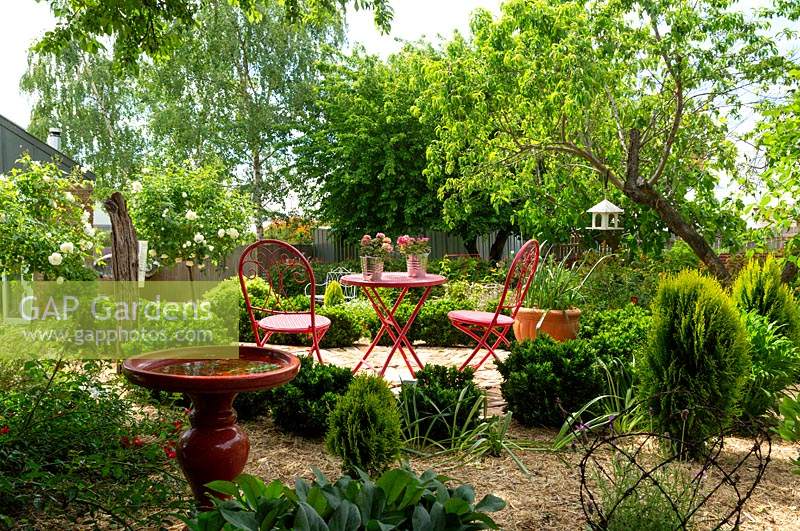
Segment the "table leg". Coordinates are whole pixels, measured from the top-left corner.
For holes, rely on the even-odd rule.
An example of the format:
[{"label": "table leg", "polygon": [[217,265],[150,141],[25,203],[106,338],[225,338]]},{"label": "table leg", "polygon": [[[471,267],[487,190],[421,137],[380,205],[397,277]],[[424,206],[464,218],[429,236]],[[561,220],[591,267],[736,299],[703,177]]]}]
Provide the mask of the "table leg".
[{"label": "table leg", "polygon": [[[378,318],[381,323],[381,327],[362,358],[353,370],[355,374],[369,357],[375,346],[377,346],[384,332],[388,332],[392,340],[396,341],[397,339],[391,327],[392,322],[387,320],[383,311],[386,307],[375,288],[363,287],[364,292],[372,306]],[[391,313],[396,312],[405,296],[408,290],[404,288],[398,297],[391,310]],[[387,308],[386,312],[390,312]]]},{"label": "table leg", "polygon": [[[394,345],[390,351],[381,374],[382,374],[388,366],[389,361],[394,354],[395,350],[399,348],[413,377],[415,372],[408,361],[402,348],[404,342],[415,362],[420,369],[423,365],[419,359],[413,346],[407,338],[407,334],[432,289],[431,287],[427,287],[420,297],[418,302],[405,324],[400,330]],[[389,315],[395,328],[400,328],[398,323],[394,318],[394,311]]]}]

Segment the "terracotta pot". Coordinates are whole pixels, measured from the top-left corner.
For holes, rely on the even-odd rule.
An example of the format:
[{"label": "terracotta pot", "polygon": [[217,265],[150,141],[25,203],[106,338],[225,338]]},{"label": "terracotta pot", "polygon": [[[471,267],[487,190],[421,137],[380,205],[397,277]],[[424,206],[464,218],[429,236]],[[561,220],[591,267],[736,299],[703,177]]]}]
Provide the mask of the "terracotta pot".
[{"label": "terracotta pot", "polygon": [[[548,334],[557,341],[564,341],[576,338],[578,330],[581,311],[577,309],[564,310],[549,310],[538,331]],[[520,308],[513,325],[513,332],[518,341],[535,338],[537,331],[536,327],[543,315],[543,310],[532,308]]]}]

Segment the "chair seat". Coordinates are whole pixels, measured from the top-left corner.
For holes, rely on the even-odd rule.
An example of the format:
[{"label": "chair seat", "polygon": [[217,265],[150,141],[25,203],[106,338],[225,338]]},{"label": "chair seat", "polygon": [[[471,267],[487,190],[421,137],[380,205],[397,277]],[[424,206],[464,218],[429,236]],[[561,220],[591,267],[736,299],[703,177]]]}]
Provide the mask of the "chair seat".
[{"label": "chair seat", "polygon": [[[448,313],[448,318],[452,321],[457,321],[462,323],[489,326],[494,318],[495,314],[494,312],[488,312],[472,310],[457,310]],[[514,319],[504,314],[499,314],[497,318],[497,325],[502,326],[509,326],[513,324]]]},{"label": "chair seat", "polygon": [[[289,314],[277,314],[271,315],[258,321],[259,328],[272,332],[291,333],[311,333],[311,313],[291,313]],[[330,327],[331,323],[330,319],[321,315],[315,314],[315,325],[316,329],[325,329]]]}]

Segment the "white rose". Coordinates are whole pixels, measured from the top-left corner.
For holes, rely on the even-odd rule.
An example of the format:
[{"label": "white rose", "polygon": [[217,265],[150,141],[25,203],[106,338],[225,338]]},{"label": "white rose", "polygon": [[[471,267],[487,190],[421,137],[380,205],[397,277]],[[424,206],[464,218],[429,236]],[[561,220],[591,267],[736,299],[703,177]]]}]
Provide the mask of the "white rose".
[{"label": "white rose", "polygon": [[213,252],[214,248],[214,246],[212,245],[208,245],[207,247],[209,252]]},{"label": "white rose", "polygon": [[193,267],[194,264],[192,260],[187,260],[186,262],[185,260],[185,265],[188,267]]},{"label": "white rose", "polygon": [[65,199],[68,201],[73,202],[75,201],[75,197],[74,196],[71,192],[67,191],[66,193],[65,191]]},{"label": "white rose", "polygon": [[176,257],[175,259],[175,263],[181,263],[183,261],[181,257]]},{"label": "white rose", "polygon": [[58,266],[62,263],[63,259],[62,255],[59,252],[55,252],[50,255],[49,254],[48,260],[50,264],[54,266]]},{"label": "white rose", "polygon": [[84,233],[89,236],[91,237],[95,236],[96,232],[96,229],[91,224],[87,223],[84,226]]},{"label": "white rose", "polygon": [[74,245],[70,242],[63,242],[65,243],[61,243],[59,248],[62,253],[68,254],[73,252],[74,250]]},{"label": "white rose", "polygon": [[90,217],[90,213],[88,211],[84,210],[81,215],[81,220],[84,224],[88,223]]},{"label": "white rose", "polygon": [[185,218],[190,221],[195,221],[198,217],[197,213],[191,210],[188,210],[185,215]]},{"label": "white rose", "polygon": [[269,224],[267,220],[263,220],[265,221],[262,221],[261,225],[263,229],[267,229],[269,225]]},{"label": "white rose", "polygon": [[80,248],[85,251],[90,249],[94,246],[93,242],[86,240],[82,240],[79,244]]},{"label": "white rose", "polygon": [[187,198],[188,196],[189,195],[185,192],[182,192],[181,196],[183,197],[181,198]]},{"label": "white rose", "polygon": [[155,258],[157,256],[157,252],[155,250],[151,249],[148,252],[149,256]]},{"label": "white rose", "polygon": [[239,231],[237,229],[233,228],[229,228],[226,232],[227,232],[228,236],[234,239],[237,239],[240,235]]},{"label": "white rose", "polygon": [[217,231],[218,237],[220,237],[221,238],[225,236],[226,232],[224,229],[220,229]]},{"label": "white rose", "polygon": [[206,265],[204,264],[200,264],[198,267],[198,269],[202,271],[203,270],[205,269]]},{"label": "white rose", "polygon": [[159,257],[162,259],[167,259],[168,257],[168,255],[164,254],[163,254]]},{"label": "white rose", "polygon": [[131,185],[131,189],[133,193],[139,193],[143,191],[143,186],[141,182],[139,181],[134,181]]},{"label": "white rose", "polygon": [[205,237],[200,233],[196,233],[194,236],[194,240],[196,243],[200,243],[204,241],[205,239]]},{"label": "white rose", "polygon": [[58,276],[56,280],[57,284],[63,284],[64,280],[64,277],[62,276]]}]

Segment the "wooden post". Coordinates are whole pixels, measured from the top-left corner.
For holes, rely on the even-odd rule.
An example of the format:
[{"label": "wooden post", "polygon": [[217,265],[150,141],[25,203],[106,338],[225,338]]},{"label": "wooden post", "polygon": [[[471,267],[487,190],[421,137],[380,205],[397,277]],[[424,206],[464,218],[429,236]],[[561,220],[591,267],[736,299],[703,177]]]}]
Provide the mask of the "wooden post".
[{"label": "wooden post", "polygon": [[[138,301],[138,291],[137,287],[139,263],[138,256],[138,239],[123,196],[120,192],[115,192],[102,203],[110,218],[112,229],[112,265],[115,297],[116,301],[128,304],[130,309],[132,303]],[[117,331],[124,327],[131,328],[132,324],[129,320],[123,324],[117,322]],[[116,342],[116,354],[118,359],[123,357],[120,348],[120,343]],[[121,364],[117,361],[117,372],[121,372]]]},{"label": "wooden post", "polygon": [[129,214],[125,200],[120,192],[114,192],[103,204],[110,217],[112,229],[112,266],[114,281],[137,281],[139,265],[138,260],[138,241],[135,229]]}]

